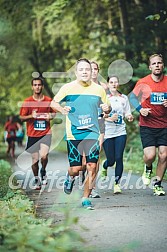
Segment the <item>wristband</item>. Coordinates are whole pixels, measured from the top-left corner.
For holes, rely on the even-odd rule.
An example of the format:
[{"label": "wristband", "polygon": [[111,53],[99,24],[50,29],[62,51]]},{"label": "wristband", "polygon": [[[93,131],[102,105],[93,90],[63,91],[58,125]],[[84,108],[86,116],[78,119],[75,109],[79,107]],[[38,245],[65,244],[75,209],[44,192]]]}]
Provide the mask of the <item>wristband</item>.
[{"label": "wristband", "polygon": [[140,104],[136,109],[136,111],[140,112],[140,110],[142,107]]}]

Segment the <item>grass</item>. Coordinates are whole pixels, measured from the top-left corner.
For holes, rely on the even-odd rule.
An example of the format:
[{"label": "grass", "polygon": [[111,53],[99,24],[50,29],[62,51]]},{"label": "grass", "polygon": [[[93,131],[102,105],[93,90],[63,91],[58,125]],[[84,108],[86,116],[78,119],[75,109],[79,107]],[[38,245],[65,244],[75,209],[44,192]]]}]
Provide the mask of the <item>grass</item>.
[{"label": "grass", "polygon": [[6,154],[7,146],[4,142],[0,142],[0,159],[5,159],[6,158]]}]

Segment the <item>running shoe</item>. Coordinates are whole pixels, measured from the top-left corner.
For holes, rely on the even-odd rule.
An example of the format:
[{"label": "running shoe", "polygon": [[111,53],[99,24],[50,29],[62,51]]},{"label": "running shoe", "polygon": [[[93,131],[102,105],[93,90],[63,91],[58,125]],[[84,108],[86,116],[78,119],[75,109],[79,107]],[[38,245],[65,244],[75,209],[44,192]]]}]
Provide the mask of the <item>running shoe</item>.
[{"label": "running shoe", "polygon": [[73,177],[73,179],[67,174],[66,180],[64,182],[64,192],[67,194],[71,194],[74,184],[75,180]]},{"label": "running shoe", "polygon": [[41,190],[41,185],[39,177],[37,180],[37,177],[34,181],[33,188],[31,189],[37,190]]},{"label": "running shoe", "polygon": [[41,181],[42,185],[46,185],[47,183],[47,181],[46,170],[41,168],[40,172],[41,176]]},{"label": "running shoe", "polygon": [[85,198],[85,199],[82,200],[82,206],[86,209],[90,210],[94,210],[94,209],[90,200]]},{"label": "running shoe", "polygon": [[44,177],[46,178],[41,181],[42,185],[47,185],[47,177]]},{"label": "running shoe", "polygon": [[114,186],[114,194],[120,194],[122,192],[120,186],[120,185],[115,183]]},{"label": "running shoe", "polygon": [[144,171],[142,175],[143,184],[148,186],[150,184],[151,180],[151,178],[152,170],[146,170],[146,164],[144,170]]},{"label": "running shoe", "polygon": [[162,186],[156,185],[153,187],[153,191],[154,195],[159,196],[164,196],[165,195],[165,191],[164,191]]},{"label": "running shoe", "polygon": [[100,175],[103,181],[104,180],[105,180],[107,176],[107,169],[105,169],[102,167]]},{"label": "running shoe", "polygon": [[92,189],[92,191],[89,197],[92,198],[100,198],[100,196],[98,192],[94,189]]}]

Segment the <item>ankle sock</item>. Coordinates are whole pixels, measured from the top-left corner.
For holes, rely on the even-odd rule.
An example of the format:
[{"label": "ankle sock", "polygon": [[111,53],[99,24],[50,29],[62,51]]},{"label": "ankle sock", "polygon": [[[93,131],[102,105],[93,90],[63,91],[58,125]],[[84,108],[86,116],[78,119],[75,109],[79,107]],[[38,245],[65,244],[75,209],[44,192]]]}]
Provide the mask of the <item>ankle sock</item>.
[{"label": "ankle sock", "polygon": [[151,171],[152,173],[152,164],[149,168],[146,164],[146,171],[150,171],[149,172]]},{"label": "ankle sock", "polygon": [[40,173],[43,181],[44,177],[45,179],[46,174],[46,170],[42,168],[41,167]]}]

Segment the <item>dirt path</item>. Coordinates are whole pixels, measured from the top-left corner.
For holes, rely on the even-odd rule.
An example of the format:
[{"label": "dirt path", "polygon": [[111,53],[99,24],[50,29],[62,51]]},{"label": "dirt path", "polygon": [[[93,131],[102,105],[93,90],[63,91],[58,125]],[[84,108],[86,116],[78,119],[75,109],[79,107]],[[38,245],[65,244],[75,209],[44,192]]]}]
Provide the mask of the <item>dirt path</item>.
[{"label": "dirt path", "polygon": [[[93,211],[82,209],[81,204],[81,199],[82,191],[77,180],[72,195],[64,195],[62,188],[64,178],[68,165],[67,156],[63,154],[52,151],[49,156],[49,162],[47,170],[48,178],[48,184],[43,190],[39,191],[30,190],[27,186],[32,179],[31,169],[20,169],[16,163],[14,166],[14,170],[17,174],[18,179],[23,182],[21,183],[30,199],[35,203],[38,216],[44,218],[53,218],[55,223],[59,223],[64,217],[62,210],[70,209],[71,216],[79,216],[79,225],[74,227],[75,230],[79,232],[86,241],[86,246],[90,245],[94,247],[93,251],[98,252],[102,251],[105,252],[110,251],[133,252],[166,252],[167,234],[167,216],[166,212],[167,206],[167,196],[161,197],[153,196],[151,188],[142,189],[143,186],[140,177],[130,174],[124,174],[124,178],[122,182],[123,192],[121,195],[113,195],[112,180],[101,184],[101,180],[98,177],[97,184],[103,188],[98,190],[101,196],[99,199],[92,199],[92,201],[95,206],[95,210]],[[113,178],[114,170],[110,168],[109,176]],[[167,193],[167,183],[163,183],[164,188]],[[88,229],[83,231],[82,226],[86,227]]]}]

